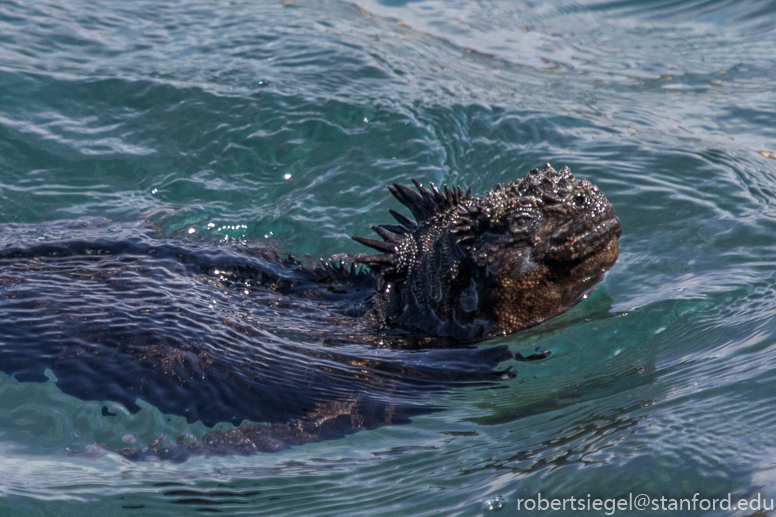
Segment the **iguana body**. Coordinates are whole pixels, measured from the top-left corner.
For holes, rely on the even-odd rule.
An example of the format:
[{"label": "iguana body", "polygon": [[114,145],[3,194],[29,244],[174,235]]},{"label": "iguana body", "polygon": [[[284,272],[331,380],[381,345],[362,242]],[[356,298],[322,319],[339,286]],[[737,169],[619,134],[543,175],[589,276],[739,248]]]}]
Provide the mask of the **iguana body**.
[{"label": "iguana body", "polygon": [[[548,166],[476,199],[460,190],[393,187],[389,190],[412,211],[415,221],[392,211],[400,224],[374,227],[383,240],[355,239],[379,250],[381,254],[333,258],[316,269],[267,249],[155,238],[140,227],[108,223],[62,222],[36,226],[8,225],[0,227],[0,368],[20,381],[45,382],[50,369],[62,391],[82,399],[124,404],[131,414],[140,410],[139,399],[166,413],[184,416],[190,422],[233,423],[236,429],[168,443],[163,440],[122,452],[131,457],[155,456],[182,459],[191,454],[222,454],[272,450],[402,422],[434,407],[417,405],[431,392],[464,382],[482,383],[515,376],[510,371],[494,371],[498,364],[515,357],[506,346],[474,348],[472,341],[529,327],[568,309],[598,282],[616,258],[620,225],[609,202],[591,183],[574,179],[567,168],[557,172]],[[103,407],[105,419],[113,414]]]}]

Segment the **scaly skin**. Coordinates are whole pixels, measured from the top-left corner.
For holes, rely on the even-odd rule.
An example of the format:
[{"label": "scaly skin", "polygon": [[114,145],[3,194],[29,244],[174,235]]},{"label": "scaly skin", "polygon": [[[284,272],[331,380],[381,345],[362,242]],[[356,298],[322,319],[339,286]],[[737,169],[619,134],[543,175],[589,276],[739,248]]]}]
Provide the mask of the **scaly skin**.
[{"label": "scaly skin", "polygon": [[[354,237],[358,241],[384,253],[357,257],[354,262],[368,265],[377,282],[370,301],[359,304],[381,329],[392,328],[462,341],[515,332],[565,312],[588,293],[616,261],[621,226],[612,206],[598,188],[585,180],[576,180],[566,167],[557,172],[547,164],[542,170],[534,169],[518,182],[500,186],[477,199],[457,188],[443,193],[433,186],[428,190],[416,182],[419,194],[398,184],[388,189],[413,212],[416,222],[392,211],[399,224],[373,227],[383,241]],[[144,448],[121,451],[127,457],[137,459],[153,456],[173,460],[184,460],[192,454],[245,454],[258,451],[273,452],[295,444],[308,443],[394,422],[394,406],[363,405],[355,398],[330,401],[303,418],[286,423],[255,424],[249,422],[227,432],[212,431],[201,439],[183,438],[163,446],[155,442]],[[318,285],[328,285],[331,292],[348,293],[356,284],[363,287],[364,273],[343,266],[342,257],[326,262],[314,272]],[[548,351],[525,358],[516,356],[519,361],[546,358]],[[514,376],[511,372],[503,372],[504,379]],[[364,310],[356,310],[353,315],[363,315]]]},{"label": "scaly skin", "polygon": [[597,284],[616,259],[621,228],[612,206],[598,188],[587,181],[575,179],[567,167],[557,171],[546,165],[542,170],[533,169],[522,180],[498,187],[481,197],[473,198],[459,189],[440,191],[431,184],[431,191],[416,183],[419,194],[398,184],[389,190],[414,213],[416,222],[393,212],[401,224],[372,227],[384,239],[380,241],[355,237],[360,242],[380,250],[383,254],[360,257],[356,261],[370,266],[377,276],[377,288],[373,300],[373,309],[381,327],[398,327],[411,331],[464,340],[511,333],[537,324],[568,310]]},{"label": "scaly skin", "polygon": [[[361,430],[408,422],[414,415],[434,410],[416,402],[452,384],[494,382],[516,376],[514,370],[494,370],[505,361],[542,359],[549,351],[522,358],[505,345],[474,348],[468,342],[529,327],[567,310],[591,290],[616,260],[620,224],[605,196],[589,183],[547,166],[475,199],[459,189],[388,187],[414,213],[415,221],[392,211],[400,224],[373,227],[383,240],[355,239],[381,251],[379,255],[337,256],[315,269],[266,249],[156,238],[133,226],[63,222],[44,226],[0,225],[0,316],[13,325],[0,326],[0,370],[23,382],[45,382],[50,369],[62,391],[85,400],[111,401],[137,413],[140,399],[164,412],[212,426],[225,421],[236,425],[229,431],[214,430],[199,438],[162,439],[119,452],[134,460],[152,457],[181,461],[193,454],[216,455],[273,451],[300,444],[336,438]],[[116,417],[104,407],[103,418]]]}]

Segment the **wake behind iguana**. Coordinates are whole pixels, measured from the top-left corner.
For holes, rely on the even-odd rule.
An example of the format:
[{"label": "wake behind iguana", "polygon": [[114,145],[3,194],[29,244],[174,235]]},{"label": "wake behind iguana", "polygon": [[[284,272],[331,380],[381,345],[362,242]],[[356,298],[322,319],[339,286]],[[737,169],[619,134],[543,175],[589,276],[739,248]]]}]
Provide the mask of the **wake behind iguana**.
[{"label": "wake behind iguana", "polygon": [[[412,213],[414,220],[391,210],[399,224],[373,227],[382,240],[353,237],[381,253],[336,256],[316,268],[266,248],[158,238],[139,227],[82,221],[0,227],[0,370],[23,382],[47,382],[50,370],[62,392],[82,399],[121,404],[133,415],[144,401],[165,414],[183,416],[190,422],[234,424],[235,428],[177,440],[161,439],[121,451],[130,458],[161,457],[183,460],[191,454],[223,454],[273,450],[341,436],[382,425],[404,423],[414,415],[435,409],[417,404],[431,393],[455,384],[498,382],[515,374],[495,367],[517,357],[504,345],[479,348],[473,344],[487,337],[507,334],[537,324],[569,309],[593,288],[617,259],[620,224],[604,195],[588,181],[575,179],[567,168],[557,171],[548,166],[530,171],[522,180],[497,187],[479,198],[455,189],[417,186],[417,192],[398,184],[388,188]],[[115,415],[104,406],[102,416],[109,419]],[[118,443],[107,443],[107,449],[119,449]]]}]

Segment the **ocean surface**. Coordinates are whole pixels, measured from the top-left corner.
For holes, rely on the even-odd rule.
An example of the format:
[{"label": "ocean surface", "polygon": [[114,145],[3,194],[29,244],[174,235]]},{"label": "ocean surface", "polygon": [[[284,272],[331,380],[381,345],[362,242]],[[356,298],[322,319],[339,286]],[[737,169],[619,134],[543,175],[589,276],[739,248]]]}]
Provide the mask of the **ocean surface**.
[{"label": "ocean surface", "polygon": [[[144,247],[177,246],[236,259],[262,246],[311,258],[366,251],[349,236],[369,236],[368,225],[391,222],[386,209],[401,209],[384,186],[412,180],[470,186],[476,195],[548,162],[593,182],[607,194],[623,224],[619,260],[589,298],[564,315],[535,328],[459,351],[465,359],[507,346],[513,353],[552,352],[545,361],[488,363],[488,369],[517,371],[515,378],[425,384],[385,373],[394,382],[315,384],[320,392],[305,392],[306,371],[346,368],[323,355],[330,350],[430,368],[438,351],[384,350],[355,336],[333,345],[319,334],[317,308],[256,313],[271,302],[260,289],[226,292],[214,278],[195,278],[190,285],[125,263],[122,295],[108,294],[109,278],[75,278],[34,268],[3,272],[0,330],[0,510],[2,516],[134,515],[437,516],[522,515],[526,498],[677,498],[776,498],[776,18],[774,0],[577,0],[537,1],[381,0],[181,1],[0,0],[0,242],[5,249],[72,237],[82,243],[131,242]],[[203,340],[227,333],[213,322],[236,321],[237,306],[247,315],[240,323],[262,334],[257,354],[223,359],[270,374],[267,392],[214,392],[196,399],[196,417],[165,408],[163,388],[155,400],[79,397],[78,379],[44,368],[28,373],[13,366],[22,343],[33,352],[26,364],[50,359],[65,321],[75,326],[97,316],[77,312],[88,295],[118,311],[141,298],[182,296],[190,292],[198,311],[177,319],[166,297],[138,325],[168,325],[168,334]],[[305,397],[339,400],[356,388],[369,404],[396,402],[408,412],[404,420],[274,452],[172,461],[131,461],[107,449],[146,444],[160,436],[203,435],[214,428],[273,418],[263,408],[289,408]],[[35,295],[67,308],[54,314],[5,296],[34,277]],[[751,515],[751,510],[651,510],[619,509],[617,515]],[[120,341],[128,321],[108,320],[100,334]],[[605,510],[588,509],[560,514],[605,515]],[[98,387],[109,389],[118,377],[105,376]]]}]

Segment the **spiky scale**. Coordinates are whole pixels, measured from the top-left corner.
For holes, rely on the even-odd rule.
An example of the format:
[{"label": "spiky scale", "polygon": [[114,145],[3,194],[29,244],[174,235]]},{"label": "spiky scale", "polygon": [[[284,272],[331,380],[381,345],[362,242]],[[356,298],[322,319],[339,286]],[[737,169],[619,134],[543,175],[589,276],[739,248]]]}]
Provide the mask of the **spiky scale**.
[{"label": "spiky scale", "polygon": [[447,202],[446,198],[432,182],[428,182],[430,186],[436,202],[439,207],[444,208],[448,207],[449,205]]},{"label": "spiky scale", "polygon": [[371,225],[370,228],[374,231],[387,242],[393,243],[397,243],[401,241],[401,236],[393,232],[388,229],[383,225]]},{"label": "spiky scale", "polygon": [[428,219],[429,214],[421,195],[405,186],[398,184],[393,184],[393,190],[389,186],[389,191],[403,204],[408,207],[418,222]]},{"label": "spiky scale", "polygon": [[422,204],[422,196],[418,193],[403,185],[394,183],[393,187],[400,196],[399,200],[406,204],[408,202],[411,204]]},{"label": "spiky scale", "polygon": [[413,182],[421,195],[424,202],[424,207],[429,210],[434,210],[432,209],[438,208],[435,198],[432,192],[421,184],[418,180],[412,179]]},{"label": "spiky scale", "polygon": [[395,211],[389,208],[388,212],[402,225],[408,229],[412,230],[418,227],[417,223],[408,218],[402,214]]},{"label": "spiky scale", "polygon": [[449,206],[453,206],[457,203],[457,199],[454,199],[452,193],[449,188],[447,184],[445,184],[444,187],[445,195]]},{"label": "spiky scale", "polygon": [[400,225],[388,224],[381,224],[379,226],[399,236],[403,236],[408,234],[409,230],[405,227]]},{"label": "spiky scale", "polygon": [[380,264],[392,266],[396,264],[396,257],[392,255],[386,254],[376,254],[372,255],[354,258],[354,263],[359,264]]},{"label": "spiky scale", "polygon": [[390,253],[394,253],[396,250],[396,245],[382,241],[357,236],[353,236],[352,239],[362,244],[373,248],[383,252]]}]

